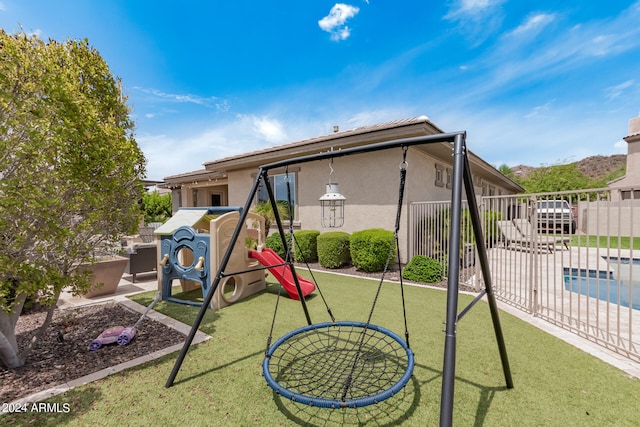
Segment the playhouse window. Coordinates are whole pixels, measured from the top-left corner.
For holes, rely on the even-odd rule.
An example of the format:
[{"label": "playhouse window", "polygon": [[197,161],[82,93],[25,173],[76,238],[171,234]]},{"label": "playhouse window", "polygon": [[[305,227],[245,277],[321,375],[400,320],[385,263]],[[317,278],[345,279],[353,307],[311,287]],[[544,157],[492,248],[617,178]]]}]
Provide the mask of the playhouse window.
[{"label": "playhouse window", "polygon": [[[269,181],[274,193],[275,200],[279,204],[288,205],[288,201],[286,177],[286,174],[277,174],[269,177]],[[295,218],[295,202],[297,174],[290,172],[288,175],[290,180],[291,196],[290,196]],[[258,198],[257,203],[260,204],[269,201],[268,193],[264,184],[261,184],[258,191]]]}]

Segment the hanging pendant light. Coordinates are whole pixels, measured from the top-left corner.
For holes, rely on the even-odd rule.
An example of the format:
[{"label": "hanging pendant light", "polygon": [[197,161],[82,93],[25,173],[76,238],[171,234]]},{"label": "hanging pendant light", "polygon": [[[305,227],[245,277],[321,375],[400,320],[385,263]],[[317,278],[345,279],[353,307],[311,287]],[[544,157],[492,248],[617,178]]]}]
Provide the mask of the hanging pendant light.
[{"label": "hanging pendant light", "polygon": [[344,204],[346,197],[339,192],[339,187],[338,183],[332,182],[333,174],[333,159],[331,159],[330,168],[330,173],[329,182],[326,186],[326,193],[319,198],[321,205],[321,223],[323,228],[336,228],[341,227],[344,223]]}]

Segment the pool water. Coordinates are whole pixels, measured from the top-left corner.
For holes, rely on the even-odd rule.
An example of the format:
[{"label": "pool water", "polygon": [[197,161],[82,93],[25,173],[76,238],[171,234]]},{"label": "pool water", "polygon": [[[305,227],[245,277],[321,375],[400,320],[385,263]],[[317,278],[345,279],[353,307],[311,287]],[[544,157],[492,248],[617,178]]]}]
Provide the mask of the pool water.
[{"label": "pool water", "polygon": [[640,270],[636,271],[640,266],[640,260],[633,260],[630,263],[628,258],[626,264],[621,261],[625,259],[609,258],[610,266],[613,271],[588,270],[564,267],[563,272],[563,277],[565,289],[615,304],[619,302],[621,306],[628,307],[635,309],[640,310]]}]

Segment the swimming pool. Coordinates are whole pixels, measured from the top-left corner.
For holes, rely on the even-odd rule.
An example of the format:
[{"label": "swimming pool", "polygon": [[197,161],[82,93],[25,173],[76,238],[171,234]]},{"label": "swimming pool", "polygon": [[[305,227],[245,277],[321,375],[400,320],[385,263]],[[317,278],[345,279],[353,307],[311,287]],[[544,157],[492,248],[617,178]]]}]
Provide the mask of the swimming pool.
[{"label": "swimming pool", "polygon": [[608,258],[604,258],[609,264],[609,266],[613,272],[613,277],[616,279],[620,279],[628,282],[630,281],[636,283],[640,282],[640,259],[633,259],[622,257],[610,257]]},{"label": "swimming pool", "polygon": [[640,310],[640,260],[624,258],[609,258],[608,261],[613,271],[588,270],[564,267],[563,272],[563,277],[565,289],[615,304],[619,302],[621,306],[628,307],[631,299],[631,308]]}]

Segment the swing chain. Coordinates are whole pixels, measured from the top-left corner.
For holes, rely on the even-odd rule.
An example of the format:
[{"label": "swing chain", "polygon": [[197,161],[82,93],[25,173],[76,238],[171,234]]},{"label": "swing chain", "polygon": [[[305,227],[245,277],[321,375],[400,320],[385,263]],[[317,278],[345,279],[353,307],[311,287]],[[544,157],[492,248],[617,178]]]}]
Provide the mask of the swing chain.
[{"label": "swing chain", "polygon": [[406,159],[408,148],[408,146],[404,146],[402,147],[403,153],[403,157],[402,161],[399,166],[400,170],[402,171],[406,171],[408,166],[408,163]]}]

